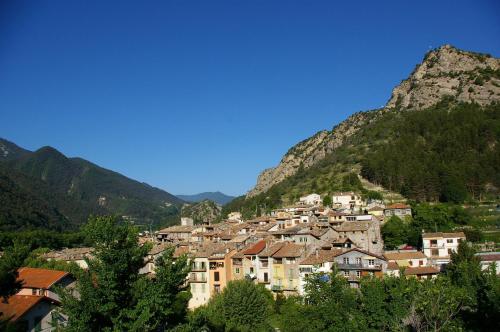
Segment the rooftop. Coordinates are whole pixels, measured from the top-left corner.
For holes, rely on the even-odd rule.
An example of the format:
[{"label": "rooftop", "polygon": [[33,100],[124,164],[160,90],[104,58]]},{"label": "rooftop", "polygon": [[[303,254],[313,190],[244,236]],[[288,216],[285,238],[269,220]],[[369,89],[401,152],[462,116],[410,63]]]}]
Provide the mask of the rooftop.
[{"label": "rooftop", "polygon": [[422,252],[418,251],[406,251],[402,252],[386,252],[384,256],[389,260],[401,260],[418,259],[422,259],[427,258]]},{"label": "rooftop", "polygon": [[441,232],[438,232],[434,233],[424,233],[422,234],[422,238],[465,238],[465,234],[462,232],[451,232],[447,233]]},{"label": "rooftop", "polygon": [[9,319],[13,322],[17,321],[20,318],[36,305],[38,303],[43,300],[52,301],[47,298],[43,296],[31,295],[13,295],[7,299],[7,301],[0,300],[0,313],[2,313],[2,319]]},{"label": "rooftop", "polygon": [[48,289],[63,278],[68,275],[68,272],[62,271],[43,269],[39,268],[35,268],[23,267],[18,270],[19,275],[17,279],[23,281],[23,288],[31,288]]}]

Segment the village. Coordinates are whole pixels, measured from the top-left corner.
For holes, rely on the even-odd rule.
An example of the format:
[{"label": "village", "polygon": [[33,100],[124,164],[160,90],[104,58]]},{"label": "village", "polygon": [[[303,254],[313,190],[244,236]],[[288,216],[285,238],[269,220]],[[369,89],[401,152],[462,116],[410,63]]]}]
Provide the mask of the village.
[{"label": "village", "polygon": [[[403,219],[412,214],[411,206],[401,203],[385,204],[381,201],[364,201],[359,193],[351,192],[339,192],[332,195],[332,207],[324,207],[321,195],[313,194],[302,197],[295,205],[273,210],[269,215],[243,221],[241,213],[232,211],[222,223],[211,223],[194,224],[191,218],[182,218],[181,225],[172,226],[153,233],[140,233],[140,243],[153,242],[152,247],[140,273],[153,276],[155,272],[155,261],[169,248],[174,248],[174,257],[188,255],[190,268],[186,283],[191,293],[189,308],[194,309],[208,303],[211,297],[221,292],[229,281],[245,279],[264,286],[276,296],[304,295],[308,276],[314,273],[322,273],[326,276],[333,271],[345,277],[351,287],[357,288],[362,278],[368,276],[380,278],[389,275],[420,279],[434,278],[445,270],[452,253],[457,251],[460,242],[467,240],[463,232],[441,233],[422,233],[421,251],[405,244],[396,250],[385,250],[380,228],[389,217],[397,216]],[[18,279],[24,283],[18,293],[10,298],[8,304],[0,302],[0,309],[14,320],[22,321],[29,327],[54,325],[54,320],[64,322],[65,318],[56,311],[60,299],[54,289],[58,287],[71,287],[75,280],[68,272],[26,267],[20,269]],[[86,259],[92,258],[92,248],[71,248],[45,253],[42,258],[50,260],[73,262],[83,269],[88,267]],[[487,252],[478,254],[483,270],[493,263],[500,264],[500,253]]]}]

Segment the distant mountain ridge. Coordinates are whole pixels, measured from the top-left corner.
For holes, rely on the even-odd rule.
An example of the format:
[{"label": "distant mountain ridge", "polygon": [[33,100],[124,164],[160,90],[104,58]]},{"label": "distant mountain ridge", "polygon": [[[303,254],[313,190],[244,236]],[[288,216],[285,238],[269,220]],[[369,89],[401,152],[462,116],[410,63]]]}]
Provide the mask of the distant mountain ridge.
[{"label": "distant mountain ridge", "polygon": [[190,195],[176,195],[178,198],[182,200],[187,202],[196,203],[201,202],[205,200],[210,200],[217,203],[221,205],[224,205],[232,201],[232,200],[236,197],[227,195],[219,191],[215,191],[217,192],[206,192]]},{"label": "distant mountain ridge", "polygon": [[[54,148],[47,146],[32,152],[21,148],[9,141],[0,138],[0,176],[1,202],[7,202],[0,207],[0,229],[4,228],[11,230],[29,228],[56,228],[81,225],[92,214],[113,214],[123,216],[140,224],[159,224],[172,223],[178,216],[182,200],[171,194],[162,190],[134,180],[80,158],[69,158]],[[27,209],[26,196],[33,202]]]}]

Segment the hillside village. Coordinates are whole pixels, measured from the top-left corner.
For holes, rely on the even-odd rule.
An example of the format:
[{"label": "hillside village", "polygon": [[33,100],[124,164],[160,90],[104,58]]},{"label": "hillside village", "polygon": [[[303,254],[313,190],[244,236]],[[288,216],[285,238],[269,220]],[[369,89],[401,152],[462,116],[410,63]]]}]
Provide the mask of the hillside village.
[{"label": "hillside village", "polygon": [[[412,208],[404,203],[385,204],[377,200],[363,200],[360,194],[353,192],[337,192],[331,196],[332,206],[323,206],[323,197],[314,193],[300,198],[296,204],[274,210],[268,215],[249,220],[243,220],[240,212],[230,213],[227,219],[220,223],[204,222],[196,225],[191,218],[182,218],[181,224],[163,229],[152,234],[141,232],[140,243],[152,242],[153,246],[140,273],[153,276],[155,272],[155,262],[168,248],[175,248],[174,258],[187,254],[191,268],[186,281],[192,295],[188,308],[193,309],[208,303],[211,297],[221,292],[230,281],[245,279],[263,285],[275,295],[304,295],[306,282],[310,274],[336,272],[346,278],[351,288],[357,288],[362,278],[366,276],[381,278],[389,275],[420,279],[433,278],[445,270],[452,253],[457,251],[460,242],[467,240],[463,232],[441,233],[423,233],[421,251],[406,244],[397,250],[385,251],[380,228],[389,217],[397,216],[403,219],[412,215]],[[53,289],[59,284],[69,288],[74,282],[72,276],[66,272],[32,268],[20,268],[18,278],[24,280],[21,290],[6,302],[0,304],[0,310],[31,326],[49,326],[56,318],[64,324],[65,317],[55,314],[60,299]],[[84,269],[88,268],[86,258],[92,258],[92,248],[75,248],[49,252],[43,255],[44,259],[57,261],[74,262]],[[500,252],[477,253],[484,270],[492,263],[500,264]]]}]

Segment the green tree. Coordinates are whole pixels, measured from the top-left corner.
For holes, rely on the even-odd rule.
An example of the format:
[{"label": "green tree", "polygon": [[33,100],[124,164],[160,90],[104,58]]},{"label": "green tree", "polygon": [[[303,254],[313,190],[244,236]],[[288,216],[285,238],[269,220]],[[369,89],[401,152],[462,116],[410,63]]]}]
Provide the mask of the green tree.
[{"label": "green tree", "polygon": [[29,254],[29,247],[16,241],[13,246],[7,248],[6,250],[0,258],[0,301],[14,294],[22,287],[22,283],[17,280],[18,274],[17,270],[22,266],[23,262]]},{"label": "green tree", "polygon": [[325,197],[323,199],[323,206],[327,207],[331,207],[332,205],[332,197],[329,195],[325,195]]},{"label": "green tree", "polygon": [[408,223],[402,220],[398,216],[393,216],[383,225],[381,230],[385,245],[387,249],[396,249],[400,245],[408,243],[409,227]]},{"label": "green tree", "polygon": [[172,251],[168,251],[158,262],[157,275],[151,280],[147,277],[139,274],[139,270],[144,264],[145,257],[150,249],[150,245],[139,246],[137,229],[127,222],[122,222],[114,217],[98,217],[90,219],[84,228],[84,232],[94,245],[93,259],[87,259],[88,269],[77,274],[77,296],[70,291],[61,290],[62,308],[63,312],[69,316],[67,331],[154,331],[161,327],[172,325],[169,319],[175,316],[173,309],[179,294],[183,292],[181,285],[184,283],[187,273],[185,257],[174,264],[172,257]]}]

